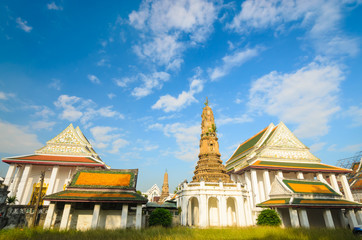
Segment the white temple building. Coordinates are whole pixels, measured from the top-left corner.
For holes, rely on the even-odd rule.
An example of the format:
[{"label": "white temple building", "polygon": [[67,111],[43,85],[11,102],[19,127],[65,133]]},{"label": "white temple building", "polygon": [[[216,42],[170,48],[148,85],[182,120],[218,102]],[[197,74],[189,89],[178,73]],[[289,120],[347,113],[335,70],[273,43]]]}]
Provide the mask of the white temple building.
[{"label": "white temple building", "polygon": [[[10,196],[16,196],[18,205],[33,205],[36,201],[40,187],[40,175],[43,170],[45,173],[42,195],[47,195],[64,190],[66,185],[70,182],[71,178],[79,167],[87,169],[108,169],[109,167],[105,164],[94,150],[89,142],[78,127],[75,130],[72,123],[58,135],[52,139],[43,147],[32,154],[26,155],[2,158],[2,161],[10,165],[3,184],[9,186]],[[45,201],[43,205],[48,205],[49,201]]]},{"label": "white temple building", "polygon": [[[158,186],[156,185],[158,184],[154,184],[152,187],[145,192],[142,193],[142,194],[147,196],[148,201],[153,202],[157,202],[160,196],[161,196],[161,192]],[[157,200],[156,198],[157,196]]]}]

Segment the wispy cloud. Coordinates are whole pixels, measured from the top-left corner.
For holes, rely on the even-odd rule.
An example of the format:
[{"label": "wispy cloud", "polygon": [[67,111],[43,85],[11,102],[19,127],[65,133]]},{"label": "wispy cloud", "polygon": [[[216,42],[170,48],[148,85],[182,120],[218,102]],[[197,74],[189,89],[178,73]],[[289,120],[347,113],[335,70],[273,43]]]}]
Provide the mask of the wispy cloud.
[{"label": "wispy cloud", "polygon": [[57,107],[62,109],[61,115],[60,113],[59,118],[71,121],[75,121],[80,120],[81,124],[86,124],[86,127],[92,125],[91,120],[92,120],[98,117],[106,117],[111,118],[124,119],[124,116],[118,112],[113,110],[111,106],[96,108],[96,104],[91,100],[86,100],[75,96],[61,95],[55,103],[53,104]]},{"label": "wispy cloud", "polygon": [[316,50],[320,53],[331,55],[341,54],[354,55],[359,51],[359,39],[348,36],[341,31],[340,26],[340,22],[347,6],[354,2],[361,3],[358,1],[333,1],[327,0],[305,1],[285,1],[281,0],[269,1],[262,1],[246,0],[241,5],[241,11],[233,18],[232,22],[228,24],[228,28],[232,29],[243,34],[253,31],[258,31],[270,28],[275,29],[276,32],[282,32],[288,29],[298,28],[305,29],[307,38],[314,41]]},{"label": "wispy cloud", "polygon": [[251,48],[243,49],[236,51],[233,54],[224,56],[222,59],[223,63],[222,66],[214,68],[215,69],[209,69],[210,75],[210,77],[212,81],[222,77],[228,74],[232,68],[241,66],[243,64],[247,61],[254,57],[258,56],[262,50],[262,48],[260,47],[254,47],[256,48]]},{"label": "wispy cloud", "polygon": [[36,134],[29,132],[28,128],[22,126],[4,122],[0,120],[0,133],[2,137],[0,140],[0,153],[13,154],[26,154],[34,152],[34,150],[39,148],[43,145],[39,141]]},{"label": "wispy cloud", "polygon": [[340,84],[344,77],[343,73],[338,65],[331,63],[315,60],[308,65],[292,73],[279,73],[274,71],[254,81],[249,92],[249,105],[252,111],[256,111],[279,117],[283,122],[297,124],[297,128],[294,132],[300,137],[311,137],[322,136],[328,133],[329,128],[328,123],[330,119],[340,108],[338,98],[338,93],[340,89]]},{"label": "wispy cloud", "polygon": [[19,17],[17,18],[16,19],[16,23],[17,23],[19,28],[28,33],[32,31],[32,27],[27,24],[29,23],[25,20],[23,20]]},{"label": "wispy cloud", "polygon": [[353,127],[362,126],[362,107],[356,106],[350,106],[344,113],[345,116],[351,119]]},{"label": "wispy cloud", "polygon": [[50,10],[55,10],[62,11],[63,9],[63,7],[59,5],[56,5],[55,2],[53,2],[48,4],[47,3],[47,8]]},{"label": "wispy cloud", "polygon": [[11,93],[7,93],[0,91],[0,100],[9,100],[7,99],[15,97],[15,94]]},{"label": "wispy cloud", "polygon": [[48,86],[50,88],[52,88],[58,90],[58,91],[61,90],[61,81],[58,79],[52,79]]},{"label": "wispy cloud", "polygon": [[164,135],[168,137],[174,137],[179,148],[179,149],[171,153],[176,157],[181,160],[186,161],[196,161],[197,159],[199,149],[198,145],[199,145],[200,126],[199,124],[191,125],[187,125],[183,123],[179,123],[167,124],[165,125],[158,123],[149,126],[149,130],[150,129],[163,131]]},{"label": "wispy cloud", "polygon": [[133,47],[139,57],[148,59],[159,65],[165,66],[170,70],[179,68],[183,62],[182,55],[183,51],[189,47],[205,41],[209,35],[213,30],[213,24],[216,19],[219,8],[214,2],[210,2],[203,0],[183,0],[179,1],[161,0],[143,1],[138,11],[133,11],[129,16],[129,24],[142,33],[140,34],[148,33],[149,38],[143,38],[141,42]]},{"label": "wispy cloud", "polygon": [[120,129],[112,127],[104,126],[98,126],[90,128],[90,131],[93,137],[93,139],[91,140],[95,147],[102,149],[106,149],[107,148],[109,153],[115,154],[119,152],[119,149],[124,147],[129,144],[129,142],[121,137]]},{"label": "wispy cloud", "polygon": [[113,93],[110,93],[108,94],[107,95],[109,99],[112,99],[117,96]]},{"label": "wispy cloud", "polygon": [[158,101],[152,106],[152,109],[161,109],[165,112],[178,111],[186,107],[192,103],[193,102],[197,102],[197,101],[194,96],[195,94],[200,93],[203,89],[204,85],[204,81],[199,78],[199,73],[197,73],[191,80],[190,84],[189,89],[188,91],[181,91],[183,92],[178,95],[178,97],[174,97],[168,94],[160,97]]},{"label": "wispy cloud", "polygon": [[143,74],[139,74],[138,77],[143,83],[139,86],[134,88],[131,94],[133,96],[140,98],[147,96],[153,92],[153,89],[161,89],[163,85],[163,82],[165,82],[169,80],[170,76],[168,73],[164,72],[154,72],[153,74],[147,75]]},{"label": "wispy cloud", "polygon": [[100,84],[101,82],[97,76],[90,74],[87,75],[87,76],[90,81],[95,84]]}]

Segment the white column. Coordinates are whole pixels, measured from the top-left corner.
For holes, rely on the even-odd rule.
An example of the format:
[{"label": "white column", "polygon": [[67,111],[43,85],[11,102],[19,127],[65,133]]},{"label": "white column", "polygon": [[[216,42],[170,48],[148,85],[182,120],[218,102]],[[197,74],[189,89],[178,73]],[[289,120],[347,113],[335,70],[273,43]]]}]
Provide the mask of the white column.
[{"label": "white column", "polygon": [[43,228],[45,229],[49,229],[51,226],[52,220],[54,215],[55,209],[56,204],[55,203],[51,203],[48,208],[47,214],[44,222]]},{"label": "white column", "polygon": [[11,187],[9,186],[11,182],[11,180],[14,174],[16,169],[16,165],[15,164],[11,164],[9,167],[5,178],[3,184],[8,186],[8,189]]},{"label": "white column", "polygon": [[21,177],[17,192],[16,196],[19,202],[19,204],[25,204],[25,198],[23,199],[25,187],[32,168],[32,165],[26,165],[23,172],[22,177]]},{"label": "white column", "polygon": [[259,190],[260,202],[262,202],[266,200],[265,196],[266,198],[266,196],[264,183],[263,178],[259,176],[258,179],[258,185],[259,189],[257,190]]},{"label": "white column", "polygon": [[357,209],[357,211],[355,213],[357,220],[358,224],[361,225],[362,225],[362,213],[361,209]]},{"label": "white column", "polygon": [[236,218],[237,222],[237,226],[247,226],[245,216],[246,218],[246,214],[244,208],[245,207],[244,204],[243,197],[237,197],[236,200],[236,210],[237,216]]},{"label": "white column", "polygon": [[141,229],[142,223],[142,204],[138,204],[136,210],[136,226],[135,224],[136,229]]},{"label": "white column", "polygon": [[325,222],[327,228],[331,228],[333,229],[335,228],[332,215],[330,209],[324,209],[323,214],[323,215]]},{"label": "white column", "polygon": [[20,181],[20,179],[24,170],[24,166],[17,166],[16,169],[17,169],[14,177],[11,183],[10,182],[10,186],[8,190],[10,191],[9,196],[16,196],[18,185]]},{"label": "white column", "polygon": [[280,208],[276,208],[276,210],[281,220],[281,227],[284,228],[285,227],[282,215],[282,210]]},{"label": "white column", "polygon": [[128,204],[123,204],[122,208],[121,223],[121,228],[126,228],[127,226],[128,209]]},{"label": "white column", "polygon": [[59,229],[61,230],[65,230],[67,229],[70,213],[71,208],[71,204],[65,204],[61,220],[60,227]]},{"label": "white column", "polygon": [[331,174],[330,177],[330,181],[333,188],[337,193],[340,193],[339,185],[338,184],[335,174]]},{"label": "white column", "polygon": [[269,199],[269,194],[271,189],[271,185],[270,180],[269,172],[268,170],[264,170],[263,175],[264,184],[265,190],[265,198],[266,200]]},{"label": "white column", "polygon": [[297,179],[302,180],[304,179],[303,173],[302,172],[298,172],[297,175]]},{"label": "white column", "polygon": [[46,195],[50,195],[50,194],[54,193],[54,189],[55,183],[57,176],[59,168],[59,166],[54,166],[52,170],[49,183],[48,188],[46,194]]},{"label": "white column", "polygon": [[298,209],[298,211],[300,222],[301,227],[305,228],[309,228],[310,227],[307,214],[306,209]]},{"label": "white column", "polygon": [[202,195],[200,196],[199,211],[199,221],[200,227],[207,227],[208,225],[208,203],[206,195]]},{"label": "white column", "polygon": [[342,225],[343,228],[346,228],[348,225],[348,220],[345,216],[341,208],[339,211],[339,213],[340,221]]},{"label": "white column", "polygon": [[94,207],[92,219],[91,226],[92,230],[93,229],[97,228],[99,219],[100,212],[101,206],[100,204],[95,204]]},{"label": "white column", "polygon": [[252,187],[250,175],[250,172],[245,172],[244,177],[245,175],[245,179],[246,187],[251,196],[250,199],[249,203],[251,208],[253,207],[253,200]]},{"label": "white column", "polygon": [[348,221],[349,224],[351,229],[352,229],[358,225],[355,214],[353,210],[348,210],[346,209]]},{"label": "white column", "polygon": [[283,176],[283,172],[282,171],[278,171],[277,175],[281,178],[285,178]]},{"label": "white column", "polygon": [[353,196],[350,189],[346,176],[343,173],[340,178],[342,185],[344,193],[345,196],[347,200],[354,201]]},{"label": "white column", "polygon": [[289,207],[289,211],[291,223],[292,227],[300,227],[300,225],[298,217],[298,213],[296,209],[290,208]]},{"label": "white column", "polygon": [[323,179],[323,174],[321,173],[317,173],[317,180],[322,181]]},{"label": "white column", "polygon": [[251,175],[252,191],[252,196],[254,196],[254,206],[255,208],[256,204],[260,203],[260,198],[259,191],[258,187],[257,174],[255,169],[251,169]]}]

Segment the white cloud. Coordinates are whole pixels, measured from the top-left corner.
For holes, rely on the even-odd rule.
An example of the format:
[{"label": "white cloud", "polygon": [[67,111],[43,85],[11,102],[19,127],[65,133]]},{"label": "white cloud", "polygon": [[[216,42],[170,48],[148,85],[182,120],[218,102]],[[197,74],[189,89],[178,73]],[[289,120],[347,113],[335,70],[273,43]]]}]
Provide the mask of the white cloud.
[{"label": "white cloud", "polygon": [[152,106],[152,109],[161,109],[165,112],[178,111],[186,107],[192,103],[193,102],[197,102],[197,101],[194,96],[195,94],[200,93],[203,89],[204,85],[204,81],[199,79],[199,73],[197,73],[191,80],[190,84],[189,91],[183,91],[179,94],[177,98],[172,96],[168,94],[160,97],[158,101]]},{"label": "white cloud", "polygon": [[61,81],[58,79],[52,79],[48,86],[50,88],[52,88],[58,90],[58,91],[61,90]]},{"label": "white cloud", "polygon": [[150,125],[148,129],[162,130],[165,136],[170,137],[174,137],[179,148],[178,150],[173,152],[174,156],[179,159],[185,161],[196,161],[197,159],[199,148],[199,136],[201,132],[200,126],[199,124],[195,125],[188,126],[182,123],[176,123],[163,125],[158,123],[152,125]]},{"label": "white cloud", "polygon": [[22,20],[19,16],[17,19],[16,17],[16,22],[18,25],[18,27],[24,31],[29,33],[30,31],[31,33],[32,28],[33,27],[29,26],[27,21],[26,20]]},{"label": "white cloud", "polygon": [[99,66],[104,66],[111,67],[111,64],[109,64],[108,60],[103,58],[97,62],[96,65]]},{"label": "white cloud", "polygon": [[97,117],[106,117],[113,118],[124,119],[123,115],[116,111],[112,110],[113,106],[109,106],[103,107],[97,109],[95,103],[91,100],[85,100],[81,98],[75,96],[61,95],[58,99],[54,104],[56,107],[64,109],[60,115],[60,118],[71,121],[75,121],[80,120],[84,124],[88,124],[85,126],[90,126],[93,119]]},{"label": "white cloud", "polygon": [[216,120],[217,125],[223,125],[231,123],[233,124],[237,124],[241,123],[250,122],[253,120],[249,115],[245,114],[244,114],[239,117],[226,117],[224,116],[220,117],[217,119]]},{"label": "white cloud", "polygon": [[240,66],[252,58],[258,56],[261,50],[260,46],[255,48],[249,48],[236,51],[231,55],[227,55],[222,58],[223,64],[222,66],[214,68],[215,69],[210,69],[210,76],[211,80],[215,80],[228,74],[232,68]]},{"label": "white cloud", "polygon": [[109,148],[110,148],[108,152],[114,154],[119,152],[119,149],[124,147],[129,144],[129,142],[121,138],[120,129],[106,126],[98,126],[91,128],[90,131],[93,137],[92,142],[96,148],[97,147],[102,149]]},{"label": "white cloud", "polygon": [[129,24],[140,31],[142,35],[146,33],[147,38],[142,38],[141,42],[134,47],[136,54],[142,58],[147,58],[157,64],[166,66],[168,70],[178,69],[183,61],[182,58],[182,52],[188,47],[193,46],[198,43],[205,41],[206,39],[213,30],[213,24],[217,17],[219,9],[214,2],[210,2],[203,0],[182,0],[178,1],[164,0],[156,0],[152,1],[143,1],[138,11],[133,11],[129,16]]},{"label": "white cloud", "polygon": [[41,120],[42,121],[37,121],[30,124],[31,128],[37,130],[43,130],[41,129],[48,130],[52,130],[53,126],[57,123],[53,121],[49,121]]},{"label": "white cloud", "polygon": [[350,106],[347,111],[345,111],[344,115],[352,120],[352,126],[357,127],[362,125],[362,107],[354,106]]},{"label": "white cloud", "polygon": [[1,136],[0,143],[0,152],[7,154],[26,154],[33,153],[37,149],[41,147],[42,145],[35,134],[29,132],[26,128],[21,126],[0,121],[0,132]]},{"label": "white cloud", "polygon": [[63,10],[63,7],[55,4],[55,2],[54,2],[47,4],[47,8],[50,10],[61,10],[59,11]]},{"label": "white cloud", "polygon": [[338,99],[339,86],[344,77],[342,71],[338,65],[331,64],[315,61],[291,74],[285,74],[274,71],[254,81],[249,92],[249,105],[252,111],[257,111],[278,117],[284,122],[298,124],[295,134],[299,137],[312,137],[325,135],[329,130],[328,122],[333,115],[340,110]]},{"label": "white cloud", "polygon": [[117,96],[113,93],[110,93],[108,94],[107,95],[109,99],[112,99]]},{"label": "white cloud", "polygon": [[136,144],[138,144],[136,145],[141,147],[135,147],[132,149],[135,151],[143,152],[141,151],[151,151],[155,150],[159,148],[159,146],[151,143],[151,142],[147,140],[137,139]]},{"label": "white cloud", "polygon": [[319,151],[322,150],[327,143],[325,142],[318,142],[320,143],[316,143],[310,146],[310,151],[314,153]]},{"label": "white cloud", "polygon": [[112,79],[117,86],[125,88],[123,87],[125,87],[129,84],[128,83],[135,81],[135,80],[136,79],[132,78],[125,77],[121,79],[117,78],[114,78]]},{"label": "white cloud", "polygon": [[141,98],[147,96],[152,93],[153,89],[161,89],[163,85],[163,82],[165,82],[169,80],[170,76],[168,73],[164,72],[154,72],[153,74],[149,75],[139,74],[138,77],[143,83],[141,86],[134,88],[131,94],[137,98]]},{"label": "white cloud", "polygon": [[87,74],[89,75],[87,76],[90,81],[95,84],[100,84],[101,82],[97,76],[91,74]]},{"label": "white cloud", "polygon": [[240,13],[235,16],[228,27],[240,33],[247,33],[253,30],[264,30],[268,28],[274,28],[278,32],[286,29],[299,28],[306,29],[307,35],[315,44],[316,49],[319,53],[337,55],[342,54],[355,55],[359,50],[359,39],[344,35],[339,28],[343,14],[351,3],[356,1],[320,0],[310,1],[296,0],[298,1],[279,0],[274,0],[270,1],[264,0],[257,1],[253,0],[247,0],[242,3]]},{"label": "white cloud", "polygon": [[9,100],[7,99],[15,97],[15,94],[11,93],[7,93],[0,91],[0,100]]},{"label": "white cloud", "polygon": [[35,112],[34,116],[44,118],[42,119],[46,119],[50,117],[51,116],[55,115],[54,111],[49,108],[46,106],[37,106],[36,105],[32,106],[33,110],[34,108],[36,112]]}]

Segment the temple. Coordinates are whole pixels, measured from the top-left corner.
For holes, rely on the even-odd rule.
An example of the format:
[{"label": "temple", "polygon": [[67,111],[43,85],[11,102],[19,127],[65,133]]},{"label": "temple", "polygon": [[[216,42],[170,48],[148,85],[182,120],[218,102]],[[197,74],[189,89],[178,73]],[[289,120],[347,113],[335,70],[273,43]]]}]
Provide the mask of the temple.
[{"label": "temple", "polygon": [[[43,147],[32,154],[28,155],[9,157],[3,158],[2,161],[10,165],[3,184],[7,185],[10,192],[8,196],[16,196],[18,205],[33,205],[36,201],[40,187],[40,182],[39,178],[43,170],[45,173],[42,196],[47,195],[63,190],[70,180],[73,175],[79,167],[91,169],[107,169],[109,168],[101,159],[78,127],[75,129],[71,123],[69,126],[58,135],[52,139]],[[43,204],[48,205],[47,201]]]},{"label": "temple", "polygon": [[158,202],[160,204],[162,204],[170,194],[169,193],[168,175],[167,170],[166,169],[166,171],[164,175],[164,179],[162,187],[162,192]]},{"label": "temple", "polygon": [[262,207],[267,207],[276,209],[281,217],[284,226],[301,227],[309,228],[312,224],[314,226],[331,228],[338,227],[355,226],[362,223],[361,204],[354,201],[346,176],[351,170],[337,167],[321,163],[321,160],[314,156],[304,144],[284,125],[281,121],[277,126],[271,124],[241,144],[226,163],[226,168],[233,181],[241,182],[250,194],[250,206],[253,224]]},{"label": "temple", "polygon": [[199,159],[195,168],[194,175],[190,184],[186,181],[178,185],[177,198],[178,207],[181,207],[181,225],[204,227],[215,226],[246,226],[248,219],[251,215],[251,210],[247,207],[248,197],[246,190],[242,188],[241,184],[232,182],[220,158],[219,148],[216,127],[212,110],[206,101],[202,113],[200,147]]},{"label": "temple", "polygon": [[144,197],[136,193],[136,188],[138,169],[114,169],[112,170],[80,170],[74,176],[70,185],[63,191],[46,196],[44,199],[50,201],[49,209],[44,224],[44,228],[57,227],[61,230],[69,229],[86,230],[92,228],[98,228],[113,229],[130,227],[135,226],[137,230],[142,227],[142,204],[146,204],[148,200]]}]

